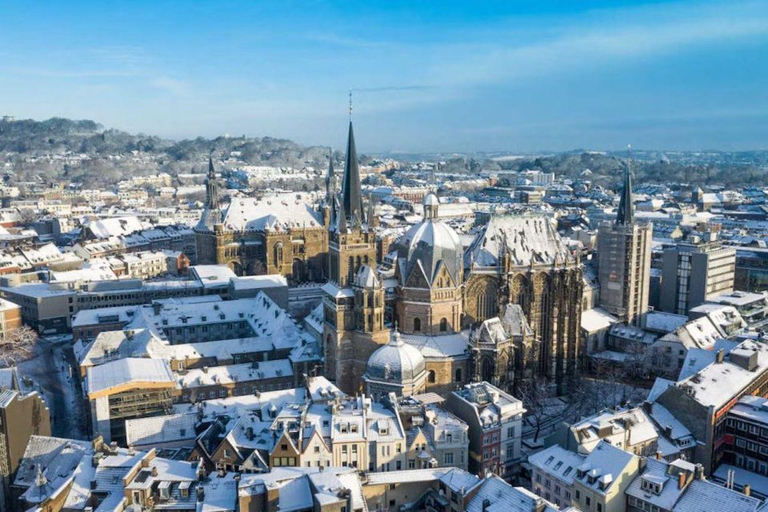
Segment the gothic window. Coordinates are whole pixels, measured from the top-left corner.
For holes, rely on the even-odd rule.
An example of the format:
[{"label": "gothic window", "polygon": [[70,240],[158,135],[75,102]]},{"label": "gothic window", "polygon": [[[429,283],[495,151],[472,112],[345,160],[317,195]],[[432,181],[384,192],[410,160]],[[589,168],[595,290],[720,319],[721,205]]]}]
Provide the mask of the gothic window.
[{"label": "gothic window", "polygon": [[448,329],[448,322],[446,318],[442,318],[440,321],[440,331],[442,332],[446,332]]},{"label": "gothic window", "polygon": [[455,371],[455,382],[461,382],[462,380],[462,372],[460,368],[457,368]]},{"label": "gothic window", "polygon": [[349,259],[348,278],[348,284],[350,284],[354,282],[355,267],[354,266],[354,257],[350,255]]},{"label": "gothic window", "polygon": [[434,370],[430,370],[428,373],[428,382],[431,383],[435,383],[436,381],[436,379]]},{"label": "gothic window", "polygon": [[277,265],[281,265],[283,262],[283,245],[280,241],[274,245],[273,255],[274,259],[274,264]]},{"label": "gothic window", "polygon": [[421,332],[421,322],[420,318],[416,317],[418,318],[414,318],[413,323],[413,331],[416,332]]}]

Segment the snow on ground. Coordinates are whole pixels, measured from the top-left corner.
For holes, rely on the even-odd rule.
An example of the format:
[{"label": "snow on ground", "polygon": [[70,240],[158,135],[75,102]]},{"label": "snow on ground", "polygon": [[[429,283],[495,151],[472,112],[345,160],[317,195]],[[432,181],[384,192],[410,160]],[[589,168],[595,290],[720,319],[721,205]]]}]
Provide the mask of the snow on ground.
[{"label": "snow on ground", "polygon": [[57,336],[53,337],[42,337],[35,346],[34,357],[22,362],[18,366],[22,386],[41,392],[45,399],[51,415],[52,432],[53,436],[81,439],[88,439],[87,417],[80,387],[74,373],[76,367],[71,342],[71,336]]}]

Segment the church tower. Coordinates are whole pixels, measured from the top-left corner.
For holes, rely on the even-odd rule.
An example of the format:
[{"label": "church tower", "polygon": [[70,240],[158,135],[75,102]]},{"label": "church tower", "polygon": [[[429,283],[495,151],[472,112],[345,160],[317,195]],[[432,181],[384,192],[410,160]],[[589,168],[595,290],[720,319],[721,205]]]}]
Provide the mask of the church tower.
[{"label": "church tower", "polygon": [[387,343],[388,333],[384,329],[384,292],[376,273],[376,243],[375,234],[368,224],[363,199],[353,128],[350,120],[341,196],[335,203],[329,229],[329,281],[324,287],[324,309],[325,323],[323,339],[325,358],[325,373],[339,388],[348,393],[359,392],[368,358],[380,345]]},{"label": "church tower", "polygon": [[615,221],[602,223],[598,230],[598,275],[600,287],[599,298],[599,305],[619,318],[623,322],[637,325],[648,310],[650,278],[652,227],[649,223],[640,223],[635,220],[632,192],[632,180],[628,162]]},{"label": "church tower", "polygon": [[359,268],[363,265],[376,266],[376,254],[375,235],[368,226],[363,201],[353,128],[351,121],[349,127],[346,159],[342,185],[341,197],[335,210],[335,214],[330,226],[329,245],[329,258],[330,280],[343,288],[350,286]]},{"label": "church tower", "polygon": [[218,184],[216,174],[211,156],[209,156],[209,166],[208,173],[205,180],[206,192],[206,200],[202,215],[200,220],[194,229],[196,237],[196,264],[213,264],[217,263],[217,238],[216,233],[221,231],[222,214],[220,209],[218,191]]}]

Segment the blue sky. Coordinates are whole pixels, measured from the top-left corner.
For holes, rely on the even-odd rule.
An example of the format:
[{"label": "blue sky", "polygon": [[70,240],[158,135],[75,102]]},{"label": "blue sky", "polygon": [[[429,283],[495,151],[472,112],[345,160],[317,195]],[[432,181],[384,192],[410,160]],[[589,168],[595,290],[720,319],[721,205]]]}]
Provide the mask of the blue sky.
[{"label": "blue sky", "polygon": [[359,151],[531,151],[636,147],[663,149],[768,149],[768,2],[735,0],[658,2],[549,0],[490,2],[442,1],[295,2],[291,1],[198,2],[147,1],[117,2],[5,0],[0,6],[0,113],[40,119],[56,116],[93,119],[113,128],[177,138],[225,134],[287,137],[303,143],[342,147],[346,129],[348,88],[354,89],[354,116]]}]

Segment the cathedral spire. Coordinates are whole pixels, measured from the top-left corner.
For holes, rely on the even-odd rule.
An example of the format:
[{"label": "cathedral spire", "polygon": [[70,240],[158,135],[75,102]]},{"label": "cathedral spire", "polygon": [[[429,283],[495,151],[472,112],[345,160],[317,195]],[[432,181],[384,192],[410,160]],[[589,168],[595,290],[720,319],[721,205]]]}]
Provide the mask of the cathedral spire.
[{"label": "cathedral spire", "polygon": [[631,225],[634,221],[634,206],[632,198],[632,184],[629,157],[625,169],[623,185],[617,214],[616,223],[618,225]]},{"label": "cathedral spire", "polygon": [[[364,210],[360,177],[352,122],[350,120],[345,167],[342,185],[342,196],[340,214],[343,213],[347,221],[353,228],[362,226],[364,222]],[[339,220],[341,224],[341,214]]]},{"label": "cathedral spire", "polygon": [[218,185],[215,170],[213,165],[212,156],[209,156],[209,168],[205,182],[206,190],[206,197],[205,206],[200,220],[197,225],[197,229],[211,231],[216,224],[221,224],[221,214],[218,193]]}]

